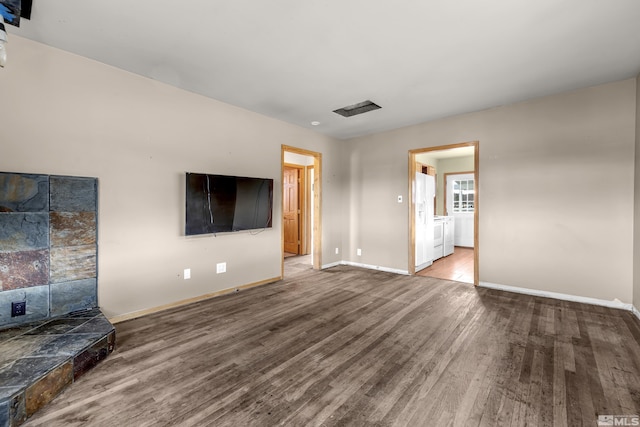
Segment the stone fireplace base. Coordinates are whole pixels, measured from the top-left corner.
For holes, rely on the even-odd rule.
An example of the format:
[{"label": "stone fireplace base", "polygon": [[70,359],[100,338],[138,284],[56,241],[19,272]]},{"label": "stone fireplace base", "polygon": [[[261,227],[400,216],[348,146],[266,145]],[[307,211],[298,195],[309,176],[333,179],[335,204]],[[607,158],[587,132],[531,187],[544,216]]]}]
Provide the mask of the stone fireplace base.
[{"label": "stone fireplace base", "polygon": [[107,357],[115,348],[115,328],[98,309],[92,309],[43,320],[0,331],[0,427],[13,427],[19,425],[50,401],[66,387]]}]

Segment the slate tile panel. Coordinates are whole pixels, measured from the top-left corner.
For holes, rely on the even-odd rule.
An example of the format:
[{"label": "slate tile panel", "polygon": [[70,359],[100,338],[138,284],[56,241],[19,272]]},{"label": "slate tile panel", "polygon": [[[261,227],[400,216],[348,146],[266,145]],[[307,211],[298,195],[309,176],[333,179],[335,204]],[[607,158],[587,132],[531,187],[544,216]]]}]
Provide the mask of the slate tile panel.
[{"label": "slate tile panel", "polygon": [[[26,418],[26,414],[24,410],[24,393],[21,393],[20,387],[4,387],[0,386],[0,426],[4,427],[14,425],[19,425],[19,423],[23,423]],[[15,417],[14,411],[20,404],[21,401],[23,404],[22,416]]]},{"label": "slate tile panel", "polygon": [[50,314],[52,317],[59,316],[78,311],[85,310],[97,307],[97,280],[94,278],[61,283],[52,283],[50,286]]},{"label": "slate tile panel", "polygon": [[[10,404],[9,400],[4,400],[0,399],[0,426],[2,427],[9,426],[10,420]],[[3,388],[4,387],[0,387],[0,395],[2,394]]]},{"label": "slate tile panel", "polygon": [[9,417],[10,421],[9,422],[11,426],[18,426],[25,422],[27,418],[26,414],[25,401],[25,397],[24,392],[20,392],[12,397],[9,402]]},{"label": "slate tile panel", "polygon": [[26,414],[28,418],[49,402],[65,388],[73,382],[73,363],[70,359],[68,362],[50,372],[34,384],[27,388],[25,393],[26,407]]},{"label": "slate tile panel", "polygon": [[[75,177],[0,172],[0,328],[7,328],[45,318],[97,307],[97,178]],[[27,301],[27,315],[18,317],[10,317],[11,302]]]},{"label": "slate tile panel", "polygon": [[57,318],[50,321],[37,328],[33,329],[24,335],[45,335],[57,335],[69,333],[70,331],[83,324],[88,320],[80,318],[68,319],[61,318]]},{"label": "slate tile panel", "polygon": [[95,212],[51,212],[50,217],[51,247],[77,246],[92,245],[96,245],[96,216]]},{"label": "slate tile panel", "polygon": [[55,248],[51,248],[50,283],[57,283],[97,277],[97,272],[96,267],[97,249],[95,245]]},{"label": "slate tile panel", "polygon": [[14,360],[22,357],[34,355],[38,350],[46,346],[51,341],[55,338],[51,336],[32,335],[30,336],[22,336],[6,341],[0,342],[0,369]]},{"label": "slate tile panel", "polygon": [[45,249],[49,247],[49,214],[45,213],[0,213],[0,252],[14,252],[41,249]]},{"label": "slate tile panel", "polygon": [[74,381],[97,365],[101,361],[105,359],[109,353],[109,345],[108,338],[106,337],[74,357]]},{"label": "slate tile panel", "polygon": [[5,328],[0,329],[0,346],[4,342],[12,339],[16,337],[20,336],[33,329],[41,325],[42,321],[34,321],[30,323],[26,323],[11,327]]},{"label": "slate tile panel", "polygon": [[0,212],[45,212],[49,211],[49,177],[44,175],[9,173],[0,173]]},{"label": "slate tile panel", "polygon": [[[0,385],[0,402],[1,402],[5,401],[18,394],[21,390],[22,389],[18,386],[8,385]],[[0,423],[0,427],[4,425]],[[0,406],[1,408],[1,403]]]},{"label": "slate tile panel", "polygon": [[69,177],[60,176],[50,176],[50,210],[61,212],[75,212],[96,211],[97,207],[97,180],[94,178]]},{"label": "slate tile panel", "polygon": [[57,355],[74,356],[86,348],[94,344],[102,335],[97,334],[65,334],[61,335],[52,335],[47,337],[51,340],[45,342],[40,348],[34,350],[31,354],[35,356],[44,356]]},{"label": "slate tile panel", "polygon": [[85,323],[75,328],[68,333],[70,334],[96,334],[104,336],[110,333],[114,328],[112,324],[103,316],[99,316],[89,320]]},{"label": "slate tile panel", "polygon": [[0,291],[4,291],[44,285],[49,283],[49,249],[41,249],[43,250],[12,252],[0,252]]},{"label": "slate tile panel", "polygon": [[3,367],[0,371],[0,384],[5,384],[15,386],[22,386],[26,387],[50,371],[52,367],[62,364],[69,358],[65,356],[57,356],[53,357],[27,357],[16,360],[12,363]]},{"label": "slate tile panel", "polygon": [[[0,328],[9,328],[19,324],[27,324],[31,322],[44,319],[49,317],[49,304],[50,294],[48,285],[44,285],[0,292]],[[11,302],[15,301],[26,301],[26,315],[18,317],[11,317]]]}]

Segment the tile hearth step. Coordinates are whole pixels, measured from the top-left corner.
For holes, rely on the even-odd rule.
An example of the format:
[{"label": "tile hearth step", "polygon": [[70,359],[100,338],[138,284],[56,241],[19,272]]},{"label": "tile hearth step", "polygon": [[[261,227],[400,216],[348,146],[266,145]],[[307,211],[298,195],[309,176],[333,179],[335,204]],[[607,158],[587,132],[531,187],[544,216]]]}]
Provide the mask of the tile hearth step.
[{"label": "tile hearth step", "polygon": [[0,331],[0,427],[13,427],[19,425],[50,401],[66,387],[107,357],[113,351],[115,344],[115,329],[98,308],[69,314]]}]

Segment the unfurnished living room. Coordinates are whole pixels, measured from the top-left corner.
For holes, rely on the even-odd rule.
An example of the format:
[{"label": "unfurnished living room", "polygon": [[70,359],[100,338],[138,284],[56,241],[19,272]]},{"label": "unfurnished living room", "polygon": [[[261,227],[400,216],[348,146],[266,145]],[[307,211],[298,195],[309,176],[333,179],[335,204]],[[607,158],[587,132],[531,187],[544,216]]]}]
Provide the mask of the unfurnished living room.
[{"label": "unfurnished living room", "polygon": [[562,426],[640,425],[640,24],[640,0],[448,1],[192,1],[0,0],[0,426]]}]

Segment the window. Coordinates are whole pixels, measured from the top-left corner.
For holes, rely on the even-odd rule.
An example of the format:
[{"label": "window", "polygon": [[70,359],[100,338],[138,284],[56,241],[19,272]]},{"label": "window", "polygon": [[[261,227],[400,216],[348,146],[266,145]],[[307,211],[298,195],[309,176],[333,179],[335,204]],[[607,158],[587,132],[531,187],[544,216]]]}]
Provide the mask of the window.
[{"label": "window", "polygon": [[474,213],[474,200],[475,198],[474,179],[453,180],[453,213]]}]

